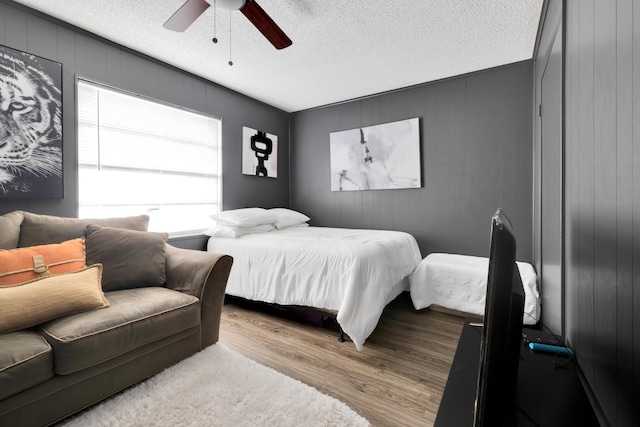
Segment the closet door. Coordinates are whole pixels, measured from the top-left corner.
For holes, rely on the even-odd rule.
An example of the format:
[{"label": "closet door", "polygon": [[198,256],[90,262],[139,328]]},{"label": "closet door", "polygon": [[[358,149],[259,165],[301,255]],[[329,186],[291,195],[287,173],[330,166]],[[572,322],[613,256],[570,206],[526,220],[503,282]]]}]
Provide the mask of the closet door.
[{"label": "closet door", "polygon": [[563,275],[563,252],[562,248],[563,228],[563,124],[562,39],[562,26],[560,26],[556,34],[552,50],[541,79],[541,105],[539,110],[541,126],[541,269],[539,273],[542,297],[542,323],[558,334],[564,334],[563,314],[564,298],[562,281]]}]

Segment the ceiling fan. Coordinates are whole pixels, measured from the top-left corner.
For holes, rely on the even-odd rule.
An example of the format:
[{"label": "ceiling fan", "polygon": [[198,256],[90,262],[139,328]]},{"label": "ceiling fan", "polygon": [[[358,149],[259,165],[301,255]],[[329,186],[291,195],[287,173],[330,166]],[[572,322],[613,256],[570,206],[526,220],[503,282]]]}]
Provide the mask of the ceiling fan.
[{"label": "ceiling fan", "polygon": [[183,32],[206,10],[212,5],[215,5],[230,10],[240,10],[247,18],[273,45],[277,49],[282,49],[291,46],[292,42],[289,38],[260,6],[253,0],[187,0],[163,25],[164,28],[175,31]]}]

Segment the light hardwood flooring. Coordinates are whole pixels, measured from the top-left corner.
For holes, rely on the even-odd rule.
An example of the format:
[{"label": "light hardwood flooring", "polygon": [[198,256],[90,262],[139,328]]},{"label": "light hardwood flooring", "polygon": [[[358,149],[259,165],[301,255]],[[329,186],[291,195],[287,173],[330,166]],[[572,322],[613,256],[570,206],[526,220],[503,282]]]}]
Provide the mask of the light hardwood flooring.
[{"label": "light hardwood flooring", "polygon": [[416,312],[407,293],[403,293],[386,308],[375,331],[367,340],[361,353],[349,340],[339,343],[337,330],[294,319],[279,311],[232,301],[224,306],[221,323],[220,342],[260,363],[307,384],[345,403],[375,426],[430,426],[434,422],[464,321],[462,317],[426,309]]}]

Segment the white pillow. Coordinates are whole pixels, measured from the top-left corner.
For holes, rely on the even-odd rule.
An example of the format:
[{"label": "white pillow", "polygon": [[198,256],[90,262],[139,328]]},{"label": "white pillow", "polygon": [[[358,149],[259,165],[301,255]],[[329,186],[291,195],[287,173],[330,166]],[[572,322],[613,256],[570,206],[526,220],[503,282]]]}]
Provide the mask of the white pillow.
[{"label": "white pillow", "polygon": [[274,224],[276,221],[276,216],[265,209],[261,208],[242,208],[244,209],[239,209],[223,211],[216,214],[211,215],[211,218],[216,221],[220,225],[234,227],[253,227],[265,224]]},{"label": "white pillow", "polygon": [[253,227],[232,227],[215,224],[205,231],[204,234],[214,237],[223,237],[234,238],[239,237],[243,235],[250,234],[254,234],[268,232],[273,230],[276,228],[271,224],[266,224],[260,225]]},{"label": "white pillow", "polygon": [[268,210],[268,212],[274,215],[276,219],[275,224],[276,228],[280,229],[289,227],[296,226],[303,224],[311,219],[307,216],[294,210],[283,208],[273,208]]}]

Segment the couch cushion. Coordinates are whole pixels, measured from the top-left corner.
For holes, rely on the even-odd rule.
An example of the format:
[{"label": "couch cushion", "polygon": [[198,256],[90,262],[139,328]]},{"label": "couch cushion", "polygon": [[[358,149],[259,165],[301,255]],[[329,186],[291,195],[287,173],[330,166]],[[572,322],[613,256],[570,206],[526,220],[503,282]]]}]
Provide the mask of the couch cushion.
[{"label": "couch cushion", "polygon": [[163,286],[166,280],[165,269],[165,248],[168,236],[166,233],[159,233],[136,231],[93,225],[89,225],[86,229],[87,264],[101,263],[104,267],[102,286],[104,291],[110,291],[133,288]]},{"label": "couch cushion", "polygon": [[156,340],[178,333],[198,325],[200,321],[200,306],[198,298],[175,291],[158,287],[151,287],[115,291],[106,293],[110,306],[104,309],[79,314],[56,319],[41,326],[42,332],[53,348],[54,356],[54,369],[57,374],[69,374],[100,363]]},{"label": "couch cushion", "polygon": [[0,249],[0,286],[20,283],[39,278],[46,275],[77,271],[86,267],[85,262],[85,239],[82,237],[57,244],[43,245],[5,250]]},{"label": "couch cushion", "polygon": [[23,213],[20,211],[14,211],[1,216],[0,217],[0,249],[13,249],[18,247],[20,232],[20,227],[23,220]]},{"label": "couch cushion", "polygon": [[108,303],[102,291],[100,277],[101,279],[102,266],[98,264],[79,271],[50,276],[14,285],[0,286],[0,333],[9,332],[34,326],[61,316],[108,306]]},{"label": "couch cushion", "polygon": [[22,222],[18,247],[31,246],[54,243],[60,243],[64,241],[84,236],[86,225],[91,224],[142,231],[148,231],[149,216],[144,215],[120,218],[92,219],[65,218],[61,217],[35,214],[27,212],[23,212],[24,218]]},{"label": "couch cushion", "polygon": [[0,334],[0,390],[0,400],[41,383],[47,380],[53,376],[53,356],[51,347],[41,335],[31,330],[25,330],[6,334]]}]

